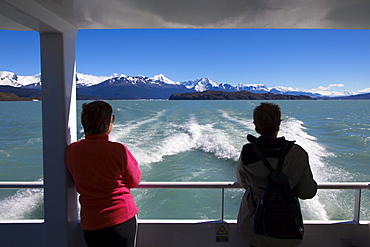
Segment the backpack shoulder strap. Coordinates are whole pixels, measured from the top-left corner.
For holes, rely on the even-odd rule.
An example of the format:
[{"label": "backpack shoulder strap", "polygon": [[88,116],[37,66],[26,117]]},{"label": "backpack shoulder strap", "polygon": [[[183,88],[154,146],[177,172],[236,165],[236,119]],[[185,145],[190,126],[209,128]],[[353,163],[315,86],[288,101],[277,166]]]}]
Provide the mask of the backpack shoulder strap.
[{"label": "backpack shoulder strap", "polygon": [[[258,148],[255,144],[251,143],[252,144],[252,148],[254,151],[258,156],[266,167],[267,167],[270,172],[274,172],[275,171],[272,167],[271,165],[266,158],[267,157],[264,157]],[[281,172],[283,167],[284,161],[285,156],[288,143],[289,142],[285,141],[284,142],[282,146],[282,150],[281,154],[279,158],[277,167],[276,172]]]},{"label": "backpack shoulder strap", "polygon": [[[275,171],[272,167],[270,163],[268,161],[262,154],[258,148],[255,144],[251,143],[252,148],[261,160],[266,167],[267,167],[270,172],[274,172]],[[286,142],[285,140],[283,146],[281,155],[279,158],[278,165],[276,170],[277,172],[281,172],[283,167],[285,154],[288,144],[287,140]],[[254,207],[254,211],[257,207],[257,203],[254,198],[253,191],[251,186],[249,186],[249,190],[251,195],[252,201]],[[254,215],[254,212],[253,213]]]},{"label": "backpack shoulder strap", "polygon": [[282,146],[282,149],[281,154],[279,158],[277,167],[276,171],[279,172],[281,172],[283,167],[285,157],[288,144],[287,140],[286,142],[285,140]]},{"label": "backpack shoulder strap", "polygon": [[253,144],[251,145],[254,151],[258,156],[266,167],[267,167],[270,172],[274,172],[274,170],[268,161],[262,154],[255,144],[251,143]]}]

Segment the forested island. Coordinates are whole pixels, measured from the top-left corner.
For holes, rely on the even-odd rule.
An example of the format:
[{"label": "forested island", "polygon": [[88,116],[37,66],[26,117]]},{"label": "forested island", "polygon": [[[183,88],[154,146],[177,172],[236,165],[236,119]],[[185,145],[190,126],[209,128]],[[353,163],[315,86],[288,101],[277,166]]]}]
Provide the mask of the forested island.
[{"label": "forested island", "polygon": [[308,96],[301,95],[297,96],[291,95],[287,95],[267,93],[261,94],[253,93],[245,91],[231,92],[226,92],[209,90],[202,92],[195,92],[180,94],[172,94],[169,98],[169,100],[315,100]]},{"label": "forested island", "polygon": [[13,93],[8,93],[0,92],[0,101],[28,101],[39,100],[39,98],[34,98],[20,97],[16,95]]}]

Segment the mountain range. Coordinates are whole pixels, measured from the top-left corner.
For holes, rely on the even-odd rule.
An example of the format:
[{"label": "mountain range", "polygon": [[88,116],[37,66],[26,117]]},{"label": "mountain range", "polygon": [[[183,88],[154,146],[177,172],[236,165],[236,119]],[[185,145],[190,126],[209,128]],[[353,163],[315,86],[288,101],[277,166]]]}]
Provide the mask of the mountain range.
[{"label": "mountain range", "polygon": [[[248,92],[262,94],[268,93],[286,95],[292,95],[297,96],[301,95],[308,96],[315,98],[323,98],[324,96],[317,93],[298,91],[288,87],[275,87],[269,88],[263,84],[231,85],[226,83],[215,82],[208,78],[203,78],[182,82],[174,82],[167,78],[162,74],[151,77],[139,76],[128,76],[121,74],[113,74],[110,76],[98,76],[76,73],[77,99],[167,99],[173,94],[179,94],[197,92],[202,92],[210,90],[216,91],[231,92],[247,91]],[[41,75],[39,74],[32,76],[19,76],[12,72],[2,71],[0,74],[0,92],[10,92],[22,97],[33,97],[26,94],[24,90],[29,89],[31,94],[35,96],[35,90],[41,91]],[[22,96],[16,93],[17,89],[22,89]],[[11,86],[15,90],[9,90]],[[8,91],[3,91],[4,87]]]}]

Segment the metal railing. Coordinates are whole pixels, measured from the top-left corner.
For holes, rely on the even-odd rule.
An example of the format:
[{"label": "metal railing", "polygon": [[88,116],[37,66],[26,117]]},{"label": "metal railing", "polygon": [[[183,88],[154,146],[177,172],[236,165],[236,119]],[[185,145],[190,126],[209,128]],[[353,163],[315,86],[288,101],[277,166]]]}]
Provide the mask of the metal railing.
[{"label": "metal railing", "polygon": [[[242,187],[236,182],[142,182],[134,189],[221,189],[221,221],[224,222],[224,211],[225,207],[224,203],[225,199],[224,195],[225,189],[241,189]],[[370,182],[336,182],[332,183],[318,183],[318,189],[355,190],[355,198],[353,218],[353,223],[359,223],[360,219],[361,195],[362,190],[370,190]],[[43,182],[0,182],[0,189],[20,189],[39,188],[43,188]]]},{"label": "metal railing", "polygon": [[335,183],[322,183],[318,184],[318,189],[350,189],[355,190],[355,198],[353,215],[353,222],[355,223],[359,223],[360,219],[361,196],[362,189],[369,190],[370,190],[370,183],[368,182],[339,182]]},{"label": "metal railing", "polygon": [[0,182],[0,189],[24,189],[43,188],[43,182]]}]

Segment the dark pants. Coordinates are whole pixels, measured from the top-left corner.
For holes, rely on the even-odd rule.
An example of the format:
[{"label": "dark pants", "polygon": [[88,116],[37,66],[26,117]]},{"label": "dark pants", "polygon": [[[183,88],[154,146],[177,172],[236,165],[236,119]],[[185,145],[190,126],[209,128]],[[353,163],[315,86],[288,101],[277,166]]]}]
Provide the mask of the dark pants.
[{"label": "dark pants", "polygon": [[94,230],[84,230],[84,236],[86,244],[90,247],[135,247],[136,233],[137,224],[136,217],[134,217],[129,220],[120,224],[113,226],[105,228]]}]

